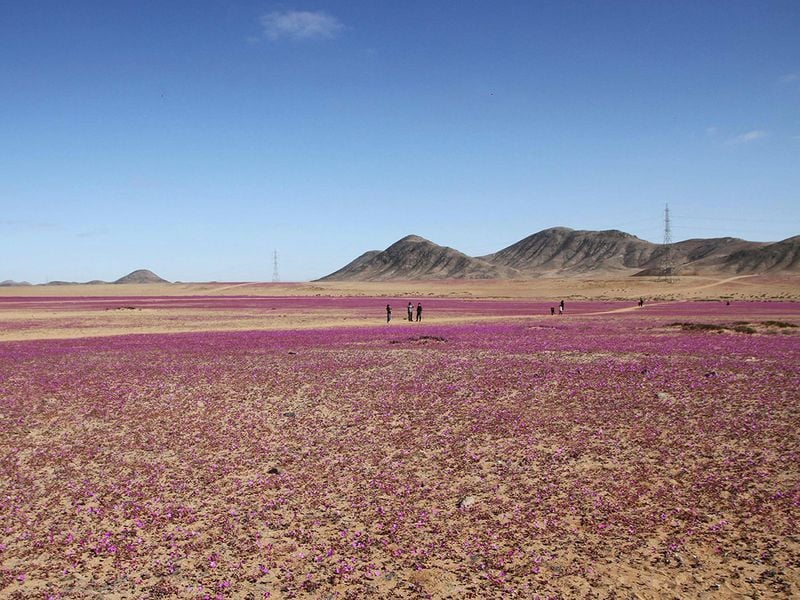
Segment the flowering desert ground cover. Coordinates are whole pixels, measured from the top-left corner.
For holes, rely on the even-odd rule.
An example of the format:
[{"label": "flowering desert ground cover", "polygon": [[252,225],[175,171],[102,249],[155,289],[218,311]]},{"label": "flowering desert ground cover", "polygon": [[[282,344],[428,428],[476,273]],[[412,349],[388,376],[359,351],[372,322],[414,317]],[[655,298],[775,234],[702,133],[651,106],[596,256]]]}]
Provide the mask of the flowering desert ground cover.
[{"label": "flowering desert ground cover", "polygon": [[[800,593],[800,303],[794,300],[657,300],[639,308],[628,299],[568,299],[564,316],[549,316],[554,300],[470,298],[440,290],[422,298],[375,294],[375,288],[335,295],[306,288],[250,296],[241,287],[220,298],[205,287],[199,294],[43,295],[38,291],[0,296],[0,596],[12,598],[595,598],[797,597]],[[407,300],[425,305],[423,323],[402,321]],[[385,324],[385,303],[394,306],[393,323]]]}]

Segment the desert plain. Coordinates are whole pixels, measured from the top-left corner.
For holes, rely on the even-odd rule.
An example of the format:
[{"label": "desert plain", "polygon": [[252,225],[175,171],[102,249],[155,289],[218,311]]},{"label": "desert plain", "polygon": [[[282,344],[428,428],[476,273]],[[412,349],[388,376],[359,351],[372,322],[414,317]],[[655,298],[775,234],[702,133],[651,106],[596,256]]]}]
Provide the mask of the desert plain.
[{"label": "desert plain", "polygon": [[[667,282],[649,278],[357,283],[239,283],[7,287],[0,295],[0,597],[23,598],[791,598],[800,594],[800,277],[758,275],[737,277],[686,277]],[[424,305],[422,322],[405,320],[407,302]],[[565,314],[550,314],[563,298]],[[386,323],[386,303],[393,307],[392,322]]]}]

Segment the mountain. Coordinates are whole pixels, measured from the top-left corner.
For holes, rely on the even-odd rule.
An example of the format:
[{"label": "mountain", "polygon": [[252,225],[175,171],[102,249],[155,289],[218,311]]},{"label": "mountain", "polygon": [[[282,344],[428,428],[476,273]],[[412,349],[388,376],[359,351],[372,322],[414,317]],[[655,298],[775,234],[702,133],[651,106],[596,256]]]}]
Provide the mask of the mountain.
[{"label": "mountain", "polygon": [[132,272],[125,276],[113,282],[116,284],[139,284],[162,283],[169,283],[150,271],[145,269],[141,269]]},{"label": "mountain", "polygon": [[763,245],[755,248],[744,248],[732,253],[724,259],[723,266],[726,270],[741,274],[745,273],[790,271],[795,272],[800,271],[800,236],[795,236],[775,243]]},{"label": "mountain", "polygon": [[[731,254],[741,251],[756,249],[769,244],[757,242],[752,242],[730,237],[723,238],[691,239],[675,243],[670,246],[671,261],[674,266],[674,273],[681,275],[693,275],[705,273],[714,273],[726,271],[723,264]],[[659,245],[649,260],[641,265],[642,270],[634,274],[638,276],[657,276],[662,274],[665,249],[663,245]]]},{"label": "mountain", "polygon": [[409,235],[396,242],[383,251],[373,251],[365,253],[341,269],[320,279],[319,281],[382,281],[396,279],[498,279],[518,277],[519,273],[515,270],[501,265],[494,265],[480,258],[473,258],[451,248],[441,246],[415,235]]},{"label": "mountain", "polygon": [[724,238],[692,239],[674,243],[671,248],[687,263],[693,263],[714,264],[723,260],[730,255],[738,251],[755,249],[768,244],[757,242],[753,242],[731,237],[722,237]]},{"label": "mountain", "polygon": [[527,275],[548,273],[571,274],[579,274],[601,270],[607,272],[619,272],[637,268],[651,258],[660,249],[658,245],[642,240],[630,234],[615,230],[603,231],[578,231],[563,227],[554,227],[534,234],[493,254],[482,257],[485,261],[515,269]]},{"label": "mountain", "polygon": [[667,250],[675,274],[683,275],[736,273],[741,274],[800,272],[800,235],[775,243],[753,242],[731,237],[686,240],[671,244],[668,250],[663,244],[655,244],[618,230],[596,231],[575,230],[564,227],[555,227],[538,232],[497,252],[479,257],[470,257],[454,249],[440,246],[415,235],[405,237],[383,251],[369,251],[320,281],[373,281],[413,279],[507,279],[543,276],[622,275],[656,276],[661,274]]}]

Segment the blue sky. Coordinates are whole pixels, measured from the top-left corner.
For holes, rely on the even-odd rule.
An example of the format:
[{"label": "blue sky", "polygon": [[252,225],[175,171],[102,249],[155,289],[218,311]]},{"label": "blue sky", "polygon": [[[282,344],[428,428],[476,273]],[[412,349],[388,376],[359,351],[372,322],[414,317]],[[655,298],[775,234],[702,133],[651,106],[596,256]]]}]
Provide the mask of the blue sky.
[{"label": "blue sky", "polygon": [[309,280],[334,271],[364,251],[384,248],[411,232],[475,256],[493,252],[545,228],[620,229],[654,242],[662,242],[664,204],[671,206],[673,239],[731,236],[774,242],[800,233],[800,1],[657,2],[409,1],[256,2],[252,1],[8,1],[0,12],[0,280],[113,280],[137,268],[148,268],[170,280],[268,281],[273,277],[272,251],[278,250],[281,280]]}]

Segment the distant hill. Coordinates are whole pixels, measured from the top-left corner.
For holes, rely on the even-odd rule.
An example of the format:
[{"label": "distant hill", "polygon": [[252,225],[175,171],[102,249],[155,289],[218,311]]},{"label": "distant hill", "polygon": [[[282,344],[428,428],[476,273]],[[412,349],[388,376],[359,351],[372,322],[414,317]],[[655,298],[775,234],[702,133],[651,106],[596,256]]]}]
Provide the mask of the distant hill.
[{"label": "distant hill", "polygon": [[125,276],[113,282],[116,284],[140,284],[163,283],[167,283],[169,282],[161,278],[151,271],[145,269],[141,269],[132,272]]},{"label": "distant hill", "polygon": [[[137,284],[160,283],[169,283],[151,271],[143,269],[137,270],[113,282],[115,284]],[[101,280],[92,280],[84,283],[73,281],[53,280],[41,285],[55,287],[81,285],[104,285],[109,283]],[[0,287],[19,286],[29,286],[33,284],[26,282],[18,282],[10,280],[0,282]]]},{"label": "distant hill", "polygon": [[24,286],[31,286],[32,284],[26,281],[19,282],[11,280],[5,280],[1,282],[0,283],[0,287]]},{"label": "distant hill", "polygon": [[440,246],[416,235],[406,236],[383,251],[369,251],[320,281],[374,281],[410,279],[507,279],[545,276],[616,275],[660,275],[667,252],[676,274],[750,274],[800,271],[800,235],[775,243],[752,242],[735,238],[692,239],[671,244],[668,249],[664,245],[652,243],[618,230],[598,231],[575,230],[564,227],[554,227],[531,235],[497,252],[479,257],[470,257],[454,249]]},{"label": "distant hill", "polygon": [[416,235],[409,235],[396,242],[383,251],[370,251],[360,256],[341,269],[318,281],[344,281],[348,280],[369,281],[382,281],[396,279],[495,279],[512,278],[520,275],[516,270],[500,265],[495,265],[479,258],[473,258],[451,248],[440,246]]}]

